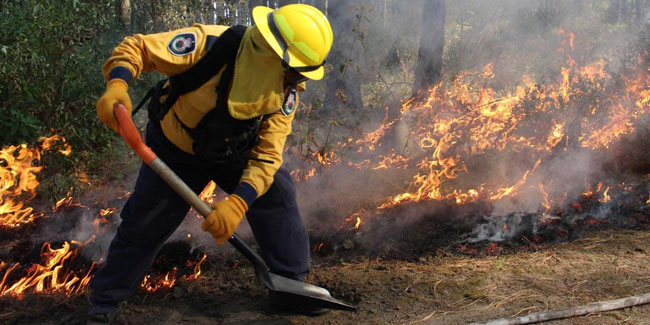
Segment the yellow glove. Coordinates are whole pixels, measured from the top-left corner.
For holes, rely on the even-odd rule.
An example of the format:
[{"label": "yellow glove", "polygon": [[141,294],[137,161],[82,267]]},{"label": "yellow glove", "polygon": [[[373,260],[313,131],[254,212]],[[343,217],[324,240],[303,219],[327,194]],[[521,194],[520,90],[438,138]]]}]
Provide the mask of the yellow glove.
[{"label": "yellow glove", "polygon": [[202,225],[202,229],[210,233],[215,239],[220,246],[222,244],[234,234],[245,213],[249,209],[246,203],[242,198],[232,193],[230,196],[223,200],[212,204],[213,211],[205,218],[205,220]]},{"label": "yellow glove", "polygon": [[132,110],[132,106],[130,98],[127,91],[128,89],[128,84],[122,79],[117,78],[108,81],[105,93],[101,96],[96,105],[97,113],[101,121],[110,128],[116,132],[118,132],[118,125],[113,112],[113,107],[115,103],[122,103],[128,109],[129,115]]}]

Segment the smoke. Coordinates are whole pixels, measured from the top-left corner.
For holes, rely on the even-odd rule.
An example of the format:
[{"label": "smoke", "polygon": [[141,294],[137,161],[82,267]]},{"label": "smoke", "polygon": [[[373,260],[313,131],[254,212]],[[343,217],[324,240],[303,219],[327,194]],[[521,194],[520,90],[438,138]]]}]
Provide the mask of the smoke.
[{"label": "smoke", "polygon": [[[513,194],[497,200],[481,199],[490,204],[489,211],[476,211],[481,218],[464,217],[476,222],[468,240],[509,240],[522,233],[537,233],[541,225],[557,220],[573,223],[589,218],[607,218],[613,204],[605,202],[587,212],[574,211],[569,215],[562,214],[570,202],[578,202],[599,183],[606,183],[596,195],[601,200],[606,187],[620,183],[620,172],[612,170],[612,150],[609,145],[616,146],[625,133],[617,134],[607,146],[587,145],[589,137],[610,127],[613,119],[609,106],[620,106],[622,111],[638,112],[633,99],[625,98],[625,74],[634,70],[638,55],[644,55],[638,45],[648,14],[647,3],[634,7],[625,2],[598,4],[581,1],[505,1],[447,1],[446,29],[442,88],[446,87],[464,77],[467,72],[479,72],[490,64],[493,78],[468,77],[468,88],[489,88],[501,99],[515,93],[515,87],[558,85],[575,82],[576,94],[551,103],[548,89],[528,92],[515,113],[530,116],[521,121],[504,120],[505,129],[515,123],[526,124],[509,134],[511,143],[504,148],[475,151],[469,138],[474,135],[466,132],[450,141],[449,157],[461,157],[466,170],[459,170],[457,177],[445,179],[441,186],[444,195],[455,188],[461,189],[518,185]],[[350,11],[350,15],[363,16],[364,46],[350,50],[360,52],[357,72],[363,82],[364,107],[333,112],[323,107],[324,123],[314,127],[308,116],[298,116],[298,120],[313,136],[314,144],[300,149],[312,155],[325,147],[339,156],[341,161],[330,166],[317,166],[317,176],[298,184],[300,207],[309,229],[318,234],[349,230],[355,223],[348,221],[352,215],[360,216],[366,223],[353,235],[358,242],[376,243],[383,240],[397,228],[418,225],[426,218],[437,218],[435,209],[420,209],[411,199],[407,211],[380,210],[378,206],[387,204],[400,193],[414,193],[414,175],[429,173],[414,161],[407,168],[371,169],[378,158],[397,153],[417,161],[432,160],[432,149],[421,147],[423,137],[413,133],[426,134],[427,123],[413,121],[426,115],[417,109],[430,104],[421,98],[413,104],[415,113],[400,115],[399,109],[413,91],[402,86],[412,81],[419,47],[419,24],[423,13],[419,4],[393,1],[385,8]],[[444,93],[444,104],[434,104],[429,110],[440,110],[427,122],[431,133],[438,122],[464,117],[450,110],[458,99]],[[556,143],[547,145],[550,151],[535,151],[512,139],[535,138],[538,144],[546,143],[553,125],[560,126],[561,134]],[[350,143],[386,126],[386,131],[377,142],[374,157]],[[604,82],[597,81],[577,70],[600,61],[610,78],[598,75]],[[314,167],[293,155],[287,155],[286,162],[292,169],[305,169]],[[323,88],[310,82],[312,92],[303,97],[303,104],[319,96]],[[353,166],[367,158],[372,160],[364,169]],[[362,232],[372,224],[374,235]],[[642,116],[634,116],[626,124],[631,125]],[[492,135],[487,141],[498,142],[498,136]],[[448,204],[447,199],[438,201],[439,207]],[[486,117],[481,121],[486,124],[495,121]],[[563,81],[563,75],[567,70],[571,77]],[[387,127],[382,121],[397,121]],[[478,129],[480,125],[470,124],[468,128]]]},{"label": "smoke", "polygon": [[[307,170],[316,167],[316,176],[297,184],[299,206],[308,228],[315,236],[332,232],[351,232],[356,222],[349,218],[355,214],[363,221],[355,238],[359,244],[369,246],[392,235],[395,229],[416,226],[428,218],[441,223],[449,200],[409,202],[406,208],[377,209],[399,194],[417,190],[411,184],[415,174],[426,174],[417,162],[434,159],[430,148],[421,148],[422,132],[433,128],[437,120],[432,119],[423,124],[414,121],[425,115],[416,109],[426,106],[424,99],[414,103],[414,112],[400,118],[400,108],[414,91],[412,87],[419,48],[428,46],[419,42],[422,6],[409,1],[387,1],[387,8],[356,7],[338,14],[351,15],[343,20],[358,23],[353,32],[335,37],[348,39],[340,59],[354,58],[345,71],[361,84],[363,107],[341,108],[320,107],[324,93],[336,93],[340,101],[350,89],[327,89],[327,82],[308,82],[308,91],[302,97],[303,112],[298,111],[284,164],[291,170]],[[610,17],[612,8],[583,1],[463,1],[447,2],[443,79],[443,87],[457,80],[467,71],[479,71],[490,63],[495,77],[470,86],[490,87],[503,96],[513,92],[524,76],[541,85],[558,82],[570,56],[579,65],[590,64],[604,57],[609,72],[613,73],[622,68],[645,23],[626,23],[624,19]],[[458,178],[447,178],[442,185],[443,194],[454,188],[465,189],[493,184],[508,186],[515,184],[541,159],[540,165],[517,190],[517,195],[494,201],[486,211],[465,210],[466,214],[446,216],[449,220],[464,218],[472,222],[471,240],[509,240],[526,229],[535,229],[539,223],[560,217],[543,205],[546,198],[573,201],[578,200],[588,184],[607,179],[609,172],[601,153],[578,146],[558,146],[562,150],[534,157],[530,153],[508,148],[499,152],[473,153],[467,138],[454,139],[452,157],[465,152],[463,163],[467,170],[458,172]],[[231,251],[215,245],[214,240],[200,229],[201,220],[190,214],[169,240],[189,241],[194,248],[210,252],[226,253]],[[72,230],[61,233],[55,224],[42,232],[44,237],[86,241],[95,231],[96,211],[86,210]],[[547,122],[543,118],[555,118],[556,122],[576,120],[576,111],[589,111],[595,108],[575,103],[576,107],[566,106],[564,115],[540,116],[538,122],[516,136],[529,137],[547,137],[537,127]],[[120,219],[114,213],[110,226],[97,236],[93,259],[106,251]],[[362,152],[350,144],[383,127],[387,128],[370,154],[367,141]],[[376,168],[379,158],[398,154],[412,160],[407,167]],[[322,150],[336,154],[342,160],[330,166],[304,159]],[[426,109],[439,111],[435,118],[453,117],[456,112],[446,112],[447,106],[438,105]],[[648,9],[644,6],[628,14],[648,20]],[[238,231],[247,239],[251,238],[250,227],[244,222]],[[328,67],[328,74],[336,73],[341,67],[335,62]],[[605,205],[594,215],[605,216],[610,209]],[[526,107],[530,114],[539,113],[535,105]],[[367,158],[370,162],[361,168],[350,164],[361,164]],[[397,121],[389,127],[383,123]]]}]

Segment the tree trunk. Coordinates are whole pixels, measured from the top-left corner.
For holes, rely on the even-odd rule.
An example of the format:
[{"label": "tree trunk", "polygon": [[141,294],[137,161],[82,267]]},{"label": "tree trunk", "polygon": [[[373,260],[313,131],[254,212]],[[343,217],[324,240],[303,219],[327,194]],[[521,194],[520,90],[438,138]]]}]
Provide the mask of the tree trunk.
[{"label": "tree trunk", "polygon": [[126,34],[130,34],[133,32],[131,26],[131,1],[129,0],[121,0],[120,3],[119,13],[119,17],[120,21],[124,27]]},{"label": "tree trunk", "polygon": [[440,82],[442,75],[442,61],[445,38],[445,25],[446,9],[445,0],[423,0],[423,11],[422,25],[417,67],[415,73],[415,91],[429,88],[434,85]]}]

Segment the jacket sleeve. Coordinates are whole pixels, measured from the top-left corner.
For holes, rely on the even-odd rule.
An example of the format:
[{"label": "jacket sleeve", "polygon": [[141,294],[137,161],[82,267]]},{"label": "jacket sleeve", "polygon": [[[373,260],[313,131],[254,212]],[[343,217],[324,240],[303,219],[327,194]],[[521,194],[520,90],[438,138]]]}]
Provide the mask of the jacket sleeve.
[{"label": "jacket sleeve", "polygon": [[[157,71],[169,76],[181,73],[189,68],[198,61],[205,51],[206,32],[218,34],[228,28],[223,26],[206,26],[197,24],[191,27],[155,34],[136,34],[132,36],[127,36],[113,51],[111,56],[102,67],[102,72],[107,80],[118,77],[127,81],[138,78],[142,72],[148,72]],[[187,54],[181,55],[173,54],[169,48],[170,42],[177,36],[183,34],[193,35],[193,50]]]},{"label": "jacket sleeve", "polygon": [[242,175],[240,182],[234,193],[242,197],[249,205],[258,197],[264,194],[270,187],[274,180],[274,175],[283,163],[283,151],[287,136],[291,133],[291,125],[294,114],[286,116],[280,112],[275,112],[265,117],[262,122],[259,133],[260,140],[258,144],[252,151],[252,157],[257,159],[269,161],[266,162],[254,160],[250,160]]}]

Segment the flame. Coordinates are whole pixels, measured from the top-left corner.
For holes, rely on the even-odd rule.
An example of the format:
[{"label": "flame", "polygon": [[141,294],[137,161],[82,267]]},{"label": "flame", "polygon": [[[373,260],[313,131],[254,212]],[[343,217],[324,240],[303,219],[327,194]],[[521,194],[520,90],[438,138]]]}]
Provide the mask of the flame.
[{"label": "flame", "polygon": [[[0,284],[0,296],[14,296],[19,297],[23,296],[26,292],[31,291],[38,293],[52,293],[59,292],[69,296],[77,295],[85,290],[91,277],[91,273],[96,269],[96,265],[94,261],[87,271],[82,272],[70,270],[70,263],[78,255],[79,249],[95,239],[94,234],[89,240],[83,243],[75,242],[64,242],[61,248],[57,249],[53,249],[50,243],[44,243],[41,250],[41,256],[42,260],[40,264],[33,264],[27,270],[27,275],[12,284],[7,284],[10,274],[19,267],[19,263],[14,264],[6,270]],[[71,245],[78,246],[71,250]]]},{"label": "flame", "polygon": [[111,208],[100,209],[99,213],[100,215],[100,216],[104,217],[118,212],[118,209],[113,207]]},{"label": "flame", "polygon": [[65,156],[69,156],[70,155],[72,150],[70,145],[66,143],[65,144],[66,140],[65,137],[58,135],[52,135],[54,136],[46,137],[40,137],[39,139],[42,143],[41,142],[41,147],[43,150],[47,150],[51,149],[54,145],[60,141],[61,141],[64,148],[57,151]]},{"label": "flame", "polygon": [[491,254],[496,254],[501,253],[504,249],[497,243],[493,243],[490,243],[486,249],[486,253]]},{"label": "flame", "polygon": [[361,212],[356,212],[344,220],[348,223],[354,223],[354,224],[351,229],[358,230],[363,222],[362,221],[361,217],[361,213],[366,212],[362,210]]},{"label": "flame", "polygon": [[[310,155],[324,168],[339,163],[345,152],[347,166],[372,169],[379,171],[402,168],[414,170],[403,188],[394,189],[376,204],[377,212],[404,204],[435,200],[447,200],[460,204],[481,200],[494,201],[517,198],[531,191],[538,191],[540,200],[539,213],[545,214],[581,192],[569,193],[554,189],[555,179],[544,179],[539,170],[543,162],[551,161],[557,152],[577,148],[600,150],[608,148],[624,135],[632,133],[644,114],[650,114],[650,75],[645,67],[637,72],[626,75],[613,75],[608,72],[607,61],[600,59],[585,65],[574,58],[575,33],[561,29],[557,33],[561,43],[558,50],[566,58],[556,79],[545,84],[538,83],[532,76],[524,75],[518,83],[497,89],[490,88],[496,77],[495,66],[491,62],[478,70],[462,72],[451,81],[438,84],[403,103],[399,111],[389,115],[388,107],[378,127],[357,139],[348,137],[344,142],[332,145],[332,150],[315,152]],[[495,157],[507,160],[516,159],[522,170],[507,170],[493,176],[480,170],[482,157]],[[603,186],[602,181],[594,191],[588,183],[583,196],[605,203],[610,201],[613,187]],[[385,148],[382,153],[375,153],[376,149],[394,142],[387,137],[397,133],[405,134],[406,144],[401,148]],[[355,214],[345,219],[345,224],[362,224],[361,218]],[[294,179],[303,181],[307,179],[295,172]],[[356,153],[359,159],[349,159],[348,153]],[[505,161],[504,170],[512,166],[509,161]],[[577,201],[574,205],[583,208]]]},{"label": "flame", "polygon": [[550,134],[547,139],[547,144],[552,148],[557,146],[558,144],[562,139],[564,135],[564,129],[565,123],[555,123],[555,124],[552,129]]},{"label": "flame", "polygon": [[70,207],[80,207],[85,208],[81,203],[77,202],[73,202],[74,198],[72,195],[71,195],[74,189],[73,187],[70,187],[65,198],[58,200],[52,208],[52,212],[56,212],[63,208]]},{"label": "flame", "polygon": [[604,203],[609,202],[611,199],[609,194],[608,193],[610,189],[610,187],[607,187],[604,192],[603,194],[603,198],[598,200],[602,203]]},{"label": "flame", "polygon": [[304,170],[294,170],[290,172],[290,174],[294,179],[296,183],[305,181],[313,177],[316,173],[316,168],[312,168],[306,171]]},{"label": "flame", "polygon": [[212,203],[214,199],[216,196],[215,192],[216,188],[216,184],[214,181],[210,181],[199,195],[200,198],[204,201],[209,202],[207,203]]},{"label": "flame", "polygon": [[[152,293],[162,289],[174,287],[178,278],[178,268],[173,266],[172,270],[167,272],[161,276],[153,276],[149,274],[144,277],[140,285],[141,289],[148,293]],[[185,266],[193,269],[193,273],[188,275],[182,276],[182,280],[195,280],[201,275],[201,267],[207,258],[207,254],[204,254],[202,258],[197,262],[187,261]]]},{"label": "flame", "polygon": [[340,163],[341,159],[340,157],[336,156],[336,154],[332,151],[327,151],[322,150],[312,153],[312,155],[320,165],[325,166],[331,166],[335,164]]},{"label": "flame", "polygon": [[[43,167],[34,165],[39,163],[41,158],[41,149],[29,147],[25,144],[17,146],[11,146],[5,147],[0,150],[0,227],[18,227],[24,224],[30,223],[44,215],[33,213],[33,208],[25,205],[32,200],[36,195],[36,189],[39,185],[36,175],[42,171]],[[50,150],[57,141],[66,141],[62,136],[55,135],[48,138],[44,136],[40,138],[42,150]]]},{"label": "flame", "polygon": [[[117,212],[117,208],[110,207],[101,209],[93,222],[95,233],[86,242],[64,241],[59,248],[48,242],[43,243],[41,250],[41,261],[27,267],[6,261],[0,261],[0,295],[21,298],[28,293],[61,293],[69,297],[83,293],[97,267],[97,262],[89,262],[91,265],[82,265],[80,269],[72,266],[79,264],[76,260],[81,249],[95,240],[95,235],[105,231],[104,225],[111,223],[106,217]],[[36,190],[39,185],[36,175],[44,167],[34,165],[40,162],[41,150],[54,150],[56,142],[66,140],[60,136],[54,136],[47,138],[42,136],[40,148],[32,148],[25,145],[5,147],[0,152],[0,227],[15,227],[32,222],[43,214],[37,214],[25,204],[36,196]],[[141,283],[141,288],[147,292],[153,292],[162,288],[175,286],[178,269],[174,269],[161,277],[146,276]],[[51,210],[56,211],[66,207],[85,207],[73,199],[72,193],[75,188],[71,187],[66,196],[55,203]],[[201,273],[201,267],[208,255],[204,255],[198,262],[188,262],[187,266],[192,268],[193,272],[182,279],[190,280],[198,278]],[[206,190],[204,198],[212,197],[215,186],[214,184]],[[67,156],[71,151],[70,147],[64,143],[64,148],[58,151]],[[127,191],[119,200],[131,194]],[[83,173],[80,177],[87,177]]]},{"label": "flame", "polygon": [[158,277],[154,277],[149,274],[144,277],[141,283],[141,289],[148,293],[152,293],[160,289],[165,288],[170,288],[174,286],[176,282],[177,278],[177,270],[176,266],[171,271],[167,272],[164,276]]},{"label": "flame", "polygon": [[39,184],[35,174],[41,171],[42,167],[33,166],[33,161],[40,161],[40,150],[28,148],[25,144],[20,146],[12,146],[3,148],[0,152],[0,226],[9,227],[15,227],[31,222],[40,215],[33,215],[33,208],[25,206],[25,202],[28,202],[36,196],[36,189]]},{"label": "flame", "polygon": [[542,215],[546,214],[547,212],[551,210],[551,204],[549,200],[549,194],[545,191],[543,182],[539,184],[539,189],[542,194],[543,198],[543,200],[542,205],[543,205],[545,209]]},{"label": "flame", "polygon": [[[397,119],[389,120],[389,110],[387,106],[385,109],[385,116],[383,121],[378,129],[366,135],[364,139],[359,139],[353,143],[357,145],[361,145],[357,152],[362,152],[364,147],[370,150],[370,151],[375,150],[377,144],[384,136],[387,130],[388,130],[399,120]],[[408,108],[408,104],[413,102],[415,99],[413,98],[405,103],[402,107],[402,111]]]},{"label": "flame", "polygon": [[397,154],[393,153],[387,156],[380,155],[379,157],[381,160],[371,168],[374,170],[384,169],[397,168],[407,168],[408,166],[409,158],[402,155]]},{"label": "flame", "polygon": [[[204,254],[202,258],[197,262],[195,264],[193,270],[194,273],[190,275],[182,277],[184,278],[182,279],[188,280],[192,280],[196,279],[200,276],[201,272],[201,266],[203,263],[207,258],[207,254]],[[193,263],[189,262],[187,266],[191,267]]]},{"label": "flame", "polygon": [[[585,197],[588,198],[594,197],[602,188],[603,184],[602,181],[601,183],[600,181],[597,185],[595,190],[589,190],[581,194]],[[586,188],[590,188],[590,184],[587,184]]]}]

